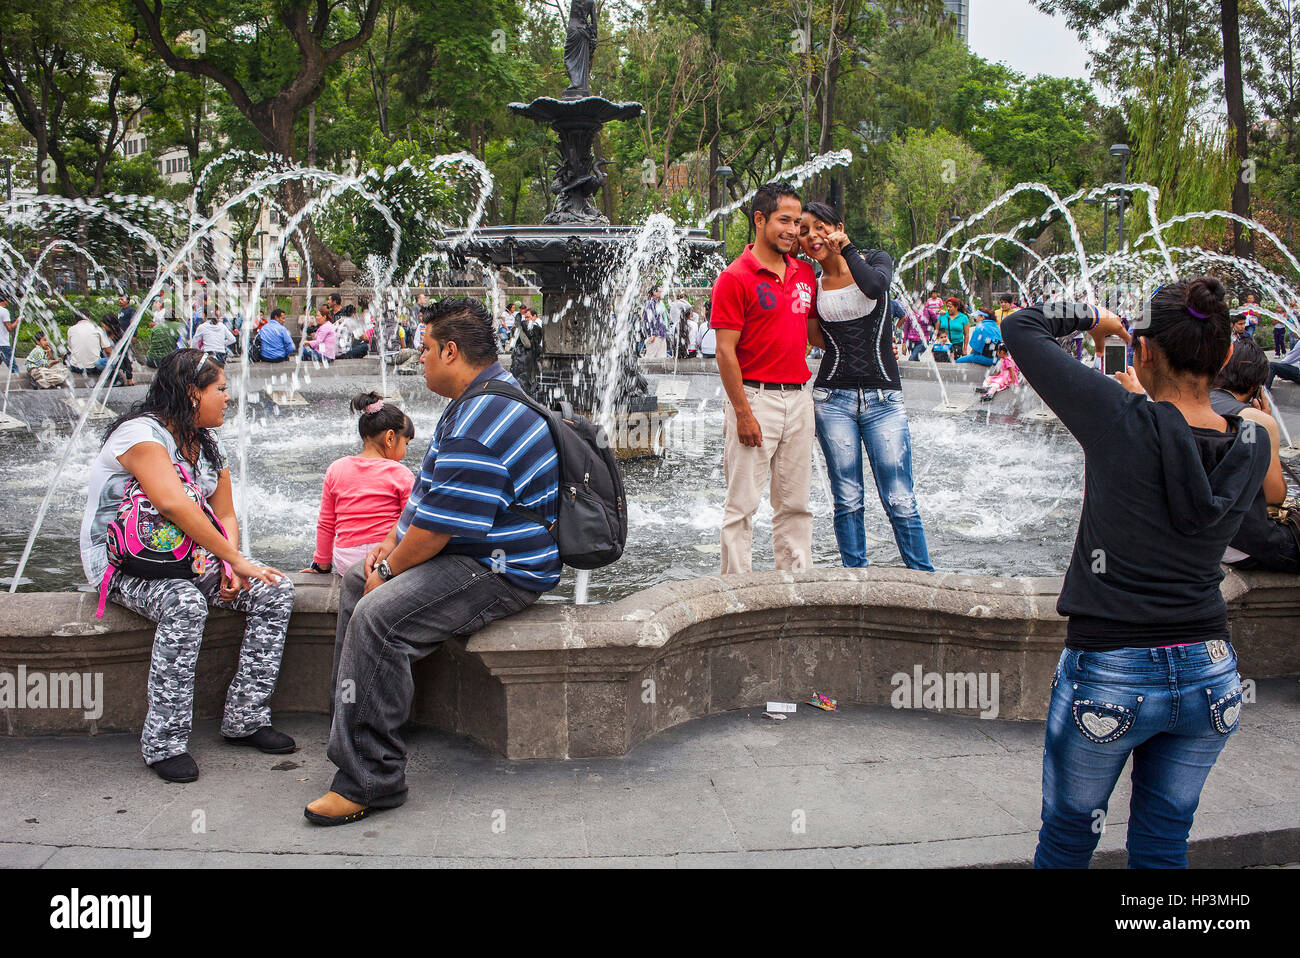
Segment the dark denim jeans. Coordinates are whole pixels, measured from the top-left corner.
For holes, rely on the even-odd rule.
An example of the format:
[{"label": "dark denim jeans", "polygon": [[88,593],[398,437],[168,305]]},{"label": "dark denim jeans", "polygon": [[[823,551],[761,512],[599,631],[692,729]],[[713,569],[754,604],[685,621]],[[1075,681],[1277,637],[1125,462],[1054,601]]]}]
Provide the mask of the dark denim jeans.
[{"label": "dark denim jeans", "polygon": [[932,572],[926,540],[913,489],[910,432],[901,390],[822,389],[814,388],[813,395],[817,437],[827,462],[834,507],[834,529],[843,564],[847,567],[867,567],[864,502],[863,448],[864,444],[879,497],[889,517],[902,559],[909,568]]},{"label": "dark denim jeans", "polygon": [[1222,641],[1164,648],[1085,652],[1065,650],[1058,665],[1047,721],[1042,784],[1042,823],[1034,863],[1036,868],[1086,868],[1098,842],[1112,790],[1131,753],[1133,761],[1127,844],[1130,868],[1187,868],[1187,840],[1204,782],[1228,738],[1237,729],[1242,700],[1242,682],[1236,671],[1236,656],[1225,635]]},{"label": "dark denim jeans", "polygon": [[330,788],[350,800],[370,807],[387,808],[402,805],[408,792],[405,783],[406,749],[398,729],[408,718],[414,695],[412,664],[428,655],[452,635],[471,635],[492,621],[530,606],[541,595],[515,586],[471,557],[439,555],[396,576],[364,597],[364,563],[356,563],[342,581],[331,688],[332,692],[332,721],[327,755],[339,769]]},{"label": "dark denim jeans", "polygon": [[1274,380],[1279,376],[1291,382],[1300,384],[1300,365],[1290,364],[1278,362],[1270,362],[1270,373],[1267,386],[1270,390],[1273,388]]}]

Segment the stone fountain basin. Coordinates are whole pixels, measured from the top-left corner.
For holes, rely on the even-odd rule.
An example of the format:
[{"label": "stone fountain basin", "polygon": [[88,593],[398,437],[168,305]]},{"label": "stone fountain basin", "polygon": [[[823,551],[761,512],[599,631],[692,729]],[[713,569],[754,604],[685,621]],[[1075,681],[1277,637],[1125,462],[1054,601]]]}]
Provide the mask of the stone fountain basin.
[{"label": "stone fountain basin", "polygon": [[[890,704],[897,672],[998,673],[1000,719],[1043,720],[1067,622],[1054,612],[1059,578],[997,578],[875,567],[711,576],[659,585],[608,605],[580,606],[539,603],[466,639],[454,639],[417,665],[413,720],[471,739],[508,758],[572,758],[622,755],[654,733],[703,716],[741,707],[762,710],[768,700],[804,703],[816,691],[844,702]],[[104,710],[95,721],[79,710],[6,708],[3,715],[10,735],[140,729],[155,625],[114,604],[100,621],[93,618],[97,597],[83,593],[21,593],[0,596],[0,672],[103,673]],[[1300,674],[1300,576],[1228,571],[1222,586],[1244,679]],[[296,575],[297,594],[279,682],[271,704],[278,712],[327,712],[339,579]],[[196,681],[196,718],[217,717],[236,664],[244,617],[214,608],[208,620]]]},{"label": "stone fountain basin", "polygon": [[[528,268],[563,266],[575,267],[572,281],[591,281],[590,270],[593,265],[602,265],[619,250],[626,247],[642,230],[638,227],[628,226],[567,224],[559,225],[487,227],[473,231],[452,231],[435,247],[447,252],[453,260],[461,262],[471,257],[500,268],[509,266]],[[690,256],[701,258],[719,251],[722,243],[710,239],[706,231],[698,229],[682,230]]]}]

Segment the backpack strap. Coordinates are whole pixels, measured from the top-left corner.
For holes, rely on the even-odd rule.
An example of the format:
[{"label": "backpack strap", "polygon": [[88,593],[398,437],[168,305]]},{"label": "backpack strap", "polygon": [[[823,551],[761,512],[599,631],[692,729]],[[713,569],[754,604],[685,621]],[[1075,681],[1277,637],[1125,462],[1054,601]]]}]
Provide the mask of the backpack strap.
[{"label": "backpack strap", "polygon": [[[463,403],[483,395],[493,395],[516,401],[537,413],[546,422],[556,449],[557,465],[562,458],[562,439],[555,422],[555,412],[539,403],[511,383],[498,379],[488,379],[472,389],[468,389],[450,405],[444,415],[448,415]],[[526,520],[542,525],[551,535],[555,536],[555,523],[549,521],[540,513],[512,502],[506,509]],[[571,407],[564,403],[565,410],[562,414],[572,417]]]}]

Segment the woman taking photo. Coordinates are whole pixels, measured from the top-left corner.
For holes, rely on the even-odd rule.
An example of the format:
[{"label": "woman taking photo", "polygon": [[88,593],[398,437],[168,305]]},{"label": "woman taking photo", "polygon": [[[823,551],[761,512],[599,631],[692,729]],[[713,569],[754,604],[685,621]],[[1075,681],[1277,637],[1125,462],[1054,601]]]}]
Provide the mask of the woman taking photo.
[{"label": "woman taking photo", "polygon": [[1220,562],[1270,468],[1270,442],[1264,429],[1244,428],[1237,414],[1220,415],[1211,407],[1211,383],[1231,354],[1231,325],[1223,285],[1211,277],[1163,285],[1132,329],[1133,366],[1111,378],[1076,362],[1056,341],[1077,332],[1091,332],[1101,355],[1107,336],[1131,341],[1119,317],[1103,308],[1059,303],[1025,308],[1004,320],[1003,336],[1024,376],[1080,443],[1085,455],[1085,486],[1079,530],[1056,610],[1068,620],[1066,646],[1057,669],[1046,727],[1042,817],[1034,866],[1084,868],[1092,857],[1116,779],[1132,754],[1132,794],[1127,832],[1129,868],[1181,868],[1187,866],[1187,839],[1206,776],[1238,722],[1243,692],[1228,631]]},{"label": "woman taking photo", "polygon": [[[80,538],[83,567],[90,583],[101,588],[100,615],[106,598],[157,622],[148,687],[148,711],[141,736],[143,760],[168,782],[195,781],[199,769],[187,749],[192,720],[195,668],[210,604],[248,614],[237,672],[228,690],[221,730],[228,741],[273,753],[292,752],[294,740],[272,728],[267,702],[275,686],[294,595],[293,584],[276,569],[254,563],[241,554],[229,472],[215,429],[223,424],[228,395],[224,370],[205,352],[185,348],[164,357],[145,398],[108,428],[101,451],[91,466],[88,497]],[[134,528],[158,550],[168,550],[184,533],[197,547],[189,560],[195,577],[145,579],[124,573],[109,558],[110,523],[120,522],[119,507],[134,492],[133,479],[163,521],[140,521]],[[218,528],[181,479],[192,480],[223,529]]]},{"label": "woman taking photo", "polygon": [[814,202],[805,207],[799,228],[802,252],[821,267],[815,311],[810,312],[809,342],[825,350],[813,387],[816,433],[827,463],[834,503],[834,529],[843,564],[847,567],[868,567],[865,536],[863,454],[864,445],[879,497],[889,517],[900,554],[908,568],[933,571],[913,489],[910,433],[893,345],[888,292],[892,277],[892,262],[884,251],[869,251],[865,257],[850,243],[836,210],[827,204]]}]

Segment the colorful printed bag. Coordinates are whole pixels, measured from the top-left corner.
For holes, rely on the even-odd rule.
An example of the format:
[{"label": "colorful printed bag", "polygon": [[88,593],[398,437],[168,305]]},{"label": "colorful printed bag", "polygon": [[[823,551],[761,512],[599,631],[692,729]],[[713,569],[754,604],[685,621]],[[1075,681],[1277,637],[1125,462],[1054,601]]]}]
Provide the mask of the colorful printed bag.
[{"label": "colorful printed bag", "polygon": [[[107,538],[108,567],[101,582],[96,617],[102,619],[112,578],[118,572],[144,579],[196,578],[211,568],[217,560],[175,524],[168,520],[153,506],[136,478],[128,479],[115,519],[108,523]],[[180,464],[173,463],[187,495],[200,507],[217,529],[225,535],[223,526],[207,502],[199,485]],[[223,560],[221,564],[228,576],[231,567]]]}]

